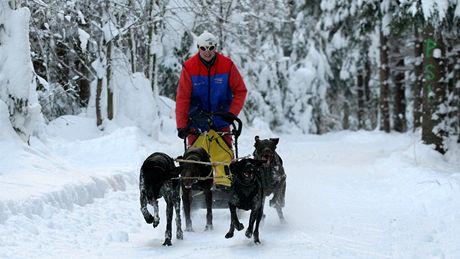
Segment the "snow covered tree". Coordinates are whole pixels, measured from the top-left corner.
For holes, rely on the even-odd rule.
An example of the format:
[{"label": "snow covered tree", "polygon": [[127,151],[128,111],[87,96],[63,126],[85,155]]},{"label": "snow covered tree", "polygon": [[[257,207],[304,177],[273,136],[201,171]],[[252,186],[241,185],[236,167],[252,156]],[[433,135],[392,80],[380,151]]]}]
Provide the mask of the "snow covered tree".
[{"label": "snow covered tree", "polygon": [[27,142],[32,135],[39,135],[43,124],[43,118],[41,112],[41,108],[38,102],[36,91],[36,81],[30,56],[29,29],[29,25],[30,13],[29,9],[17,7],[17,9],[12,10],[7,1],[0,1],[0,101],[5,103],[8,108],[10,122],[14,129],[23,140]]},{"label": "snow covered tree", "polygon": [[[327,1],[275,0],[260,2],[245,0],[193,0],[179,1],[137,0],[69,1],[50,0],[46,1],[20,1],[32,10],[31,37],[32,59],[38,78],[39,97],[46,117],[50,120],[64,114],[75,114],[84,109],[95,109],[98,125],[105,119],[117,115],[117,91],[122,92],[115,79],[120,68],[114,67],[115,55],[124,61],[116,63],[128,71],[127,76],[137,77],[137,72],[142,72],[150,81],[153,96],[163,95],[174,99],[182,62],[195,53],[194,37],[205,30],[213,32],[220,38],[219,50],[225,55],[230,56],[242,73],[249,90],[243,118],[250,122],[260,119],[268,123],[272,129],[316,133],[321,134],[332,130],[349,129],[374,129],[379,123],[383,130],[405,131],[407,127],[420,126],[423,66],[420,52],[422,44],[413,44],[419,31],[413,31],[429,20],[446,46],[445,67],[450,73],[443,78],[446,89],[446,114],[439,127],[449,134],[458,134],[458,96],[455,85],[457,45],[459,8],[455,1],[443,0],[438,4],[428,1],[372,0],[368,1],[338,0]],[[380,31],[384,37],[379,50]]]},{"label": "snow covered tree", "polygon": [[415,31],[414,40],[415,38],[414,45],[414,77],[413,100],[414,98],[413,107],[413,127],[414,131],[421,126],[422,110],[423,90],[422,92],[423,86],[423,41],[420,30],[419,30],[418,26],[414,26],[414,33]]},{"label": "snow covered tree", "polygon": [[448,88],[449,76],[446,70],[449,60],[447,53],[449,47],[445,44],[452,44],[447,40],[450,31],[454,35],[458,35],[458,28],[455,24],[459,25],[457,20],[460,15],[460,10],[453,2],[449,1],[440,5],[430,2],[421,2],[421,11],[425,20],[424,35],[424,67],[423,104],[422,139],[426,144],[434,144],[437,151],[444,153],[447,149],[445,141],[450,134],[455,134],[449,119],[449,110],[454,109],[456,105],[451,102],[449,97],[449,91],[453,91],[453,87]]}]

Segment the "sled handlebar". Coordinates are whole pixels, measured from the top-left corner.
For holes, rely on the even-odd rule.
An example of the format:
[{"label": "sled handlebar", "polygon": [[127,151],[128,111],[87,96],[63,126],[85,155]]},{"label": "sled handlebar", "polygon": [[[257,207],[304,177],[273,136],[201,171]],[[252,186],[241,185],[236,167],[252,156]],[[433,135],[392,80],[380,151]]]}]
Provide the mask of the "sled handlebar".
[{"label": "sled handlebar", "polygon": [[243,123],[242,122],[237,116],[228,112],[223,112],[205,113],[203,112],[194,117],[190,118],[190,120],[186,128],[188,133],[191,134],[200,134],[200,132],[192,132],[190,131],[192,127],[190,126],[192,125],[194,121],[200,121],[202,122],[206,120],[210,129],[214,128],[213,121],[213,117],[216,116],[220,117],[225,121],[229,123],[232,127],[232,129],[231,134],[235,136],[236,139],[241,135]]}]

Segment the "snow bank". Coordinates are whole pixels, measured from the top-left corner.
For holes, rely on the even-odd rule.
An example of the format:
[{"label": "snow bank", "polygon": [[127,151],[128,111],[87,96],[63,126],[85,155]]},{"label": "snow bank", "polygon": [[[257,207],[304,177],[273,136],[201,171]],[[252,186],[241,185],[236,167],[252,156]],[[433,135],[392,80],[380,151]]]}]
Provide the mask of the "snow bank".
[{"label": "snow bank", "polygon": [[1,189],[5,192],[9,192],[13,194],[18,193],[18,189],[25,188],[20,184],[28,186],[23,191],[27,193],[27,197],[19,198],[24,195],[18,195],[18,198],[14,197],[10,199],[0,199],[0,224],[4,223],[10,216],[17,215],[22,215],[31,218],[38,216],[44,218],[48,218],[52,215],[54,211],[61,209],[72,210],[75,205],[83,206],[94,201],[97,198],[102,198],[109,192],[126,190],[126,183],[133,184],[138,180],[132,172],[106,172],[107,177],[96,177],[90,176],[91,172],[81,175],[66,175],[66,179],[59,178],[52,172],[49,177],[45,177],[45,182],[36,181],[36,179],[23,178],[16,184],[11,183],[9,188]]},{"label": "snow bank", "polygon": [[[85,204],[92,203],[95,198],[102,198],[109,192],[125,190],[127,184],[135,184],[138,180],[138,171],[141,163],[145,157],[155,149],[151,146],[145,146],[149,142],[140,130],[132,127],[124,128],[111,124],[104,133],[97,128],[93,119],[75,116],[64,116],[52,121],[48,125],[46,143],[32,137],[30,146],[24,145],[21,141],[11,142],[4,139],[14,139],[15,133],[10,130],[2,130],[0,134],[1,147],[0,170],[3,180],[0,184],[0,224],[13,215],[18,215],[48,217],[55,209],[63,209],[72,210],[74,205],[84,206]],[[0,103],[0,122],[7,120],[4,103]],[[1,123],[2,127],[8,129],[6,124]]]}]

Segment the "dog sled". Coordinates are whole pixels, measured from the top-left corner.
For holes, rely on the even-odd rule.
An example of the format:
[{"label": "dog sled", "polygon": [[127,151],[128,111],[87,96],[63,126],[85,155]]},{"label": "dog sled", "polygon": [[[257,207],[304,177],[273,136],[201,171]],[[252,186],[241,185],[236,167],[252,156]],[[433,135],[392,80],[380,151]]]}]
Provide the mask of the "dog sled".
[{"label": "dog sled", "polygon": [[[190,119],[189,126],[194,125],[207,125],[200,128],[206,128],[209,130],[203,131],[188,132],[190,134],[195,135],[192,143],[188,143],[188,138],[184,138],[184,151],[190,147],[200,147],[206,150],[213,168],[212,173],[212,177],[214,182],[212,190],[213,204],[213,208],[228,208],[228,202],[230,197],[231,177],[231,173],[229,167],[231,161],[238,158],[238,139],[242,130],[242,121],[237,117],[228,113],[216,112],[211,114],[202,112],[194,116]],[[192,205],[194,209],[201,208],[206,208],[205,198],[202,189],[201,191],[194,184],[192,187],[192,195],[193,201]],[[218,132],[212,123],[217,116],[230,123],[230,127],[228,131]]]}]

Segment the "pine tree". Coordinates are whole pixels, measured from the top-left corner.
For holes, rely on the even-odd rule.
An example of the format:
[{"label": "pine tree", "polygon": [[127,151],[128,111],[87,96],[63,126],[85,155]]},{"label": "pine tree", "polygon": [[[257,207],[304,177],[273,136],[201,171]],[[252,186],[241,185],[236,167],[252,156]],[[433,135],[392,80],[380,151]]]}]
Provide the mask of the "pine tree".
[{"label": "pine tree", "polygon": [[423,97],[423,110],[422,133],[422,140],[427,144],[434,144],[436,150],[442,153],[446,151],[443,141],[446,133],[442,124],[445,117],[446,108],[444,104],[446,100],[445,96],[444,73],[444,48],[440,35],[435,35],[433,26],[431,24],[427,24],[424,30],[424,74]]}]

